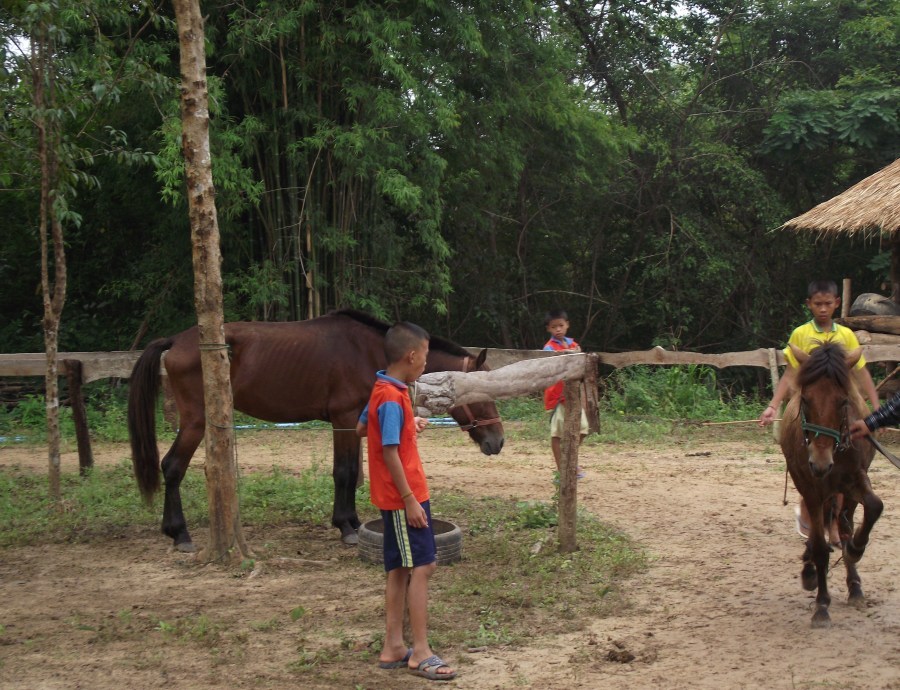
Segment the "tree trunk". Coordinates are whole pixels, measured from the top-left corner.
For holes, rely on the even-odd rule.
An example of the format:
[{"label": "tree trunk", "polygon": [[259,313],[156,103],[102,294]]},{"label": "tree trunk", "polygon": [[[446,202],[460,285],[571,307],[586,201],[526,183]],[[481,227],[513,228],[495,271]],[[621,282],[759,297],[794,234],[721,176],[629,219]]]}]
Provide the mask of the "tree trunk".
[{"label": "tree trunk", "polygon": [[221,271],[221,257],[209,143],[209,122],[203,24],[198,0],[174,0],[180,45],[182,138],[191,229],[196,311],[198,318],[200,350],[206,413],[206,474],[210,522],[209,544],[198,556],[198,560],[237,563],[250,556],[242,531],[237,493],[237,473],[233,427],[233,405],[228,351],[225,343]]},{"label": "tree trunk", "polygon": [[[57,216],[54,203],[58,190],[59,167],[58,160],[58,148],[60,144],[60,121],[52,115],[56,103],[54,86],[52,37],[44,24],[32,38],[33,98],[36,113],[35,120],[38,136],[38,152],[41,168],[39,227],[41,251],[41,279],[44,314],[42,323],[47,361],[45,402],[48,440],[49,492],[52,499],[58,502],[61,498],[60,479],[60,450],[58,364],[57,358],[59,329],[65,298],[67,278],[62,226]],[[50,249],[52,243],[53,280],[51,280]]]}]

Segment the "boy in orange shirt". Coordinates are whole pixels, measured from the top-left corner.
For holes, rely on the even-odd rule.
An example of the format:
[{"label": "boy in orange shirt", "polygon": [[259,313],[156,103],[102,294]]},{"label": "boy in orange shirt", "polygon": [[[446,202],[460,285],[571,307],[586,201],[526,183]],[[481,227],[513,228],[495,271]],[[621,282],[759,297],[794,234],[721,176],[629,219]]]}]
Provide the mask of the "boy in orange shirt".
[{"label": "boy in orange shirt", "polygon": [[[357,434],[367,437],[371,502],[380,509],[384,523],[384,565],[387,576],[385,595],[386,632],[378,666],[387,669],[406,667],[415,674],[433,680],[451,680],[457,673],[430,649],[427,637],[428,582],[436,567],[436,548],[430,513],[429,492],[416,437],[428,421],[415,416],[407,387],[424,373],[429,346],[429,334],[416,324],[401,322],[391,327],[385,337],[386,370],[378,372],[369,403],[357,426]],[[409,649],[403,639],[404,612],[408,609],[414,645]]]}]

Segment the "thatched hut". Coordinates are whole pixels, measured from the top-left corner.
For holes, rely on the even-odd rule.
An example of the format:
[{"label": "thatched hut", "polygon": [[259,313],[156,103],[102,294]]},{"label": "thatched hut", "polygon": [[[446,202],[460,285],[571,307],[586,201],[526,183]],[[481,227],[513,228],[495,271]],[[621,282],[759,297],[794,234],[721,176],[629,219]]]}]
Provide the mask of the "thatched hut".
[{"label": "thatched hut", "polygon": [[892,299],[900,304],[900,158],[874,174],[862,180],[844,192],[820,204],[803,214],[786,222],[782,227],[797,231],[813,231],[825,236],[841,233],[869,238],[879,237],[888,242],[891,248],[891,267]]}]

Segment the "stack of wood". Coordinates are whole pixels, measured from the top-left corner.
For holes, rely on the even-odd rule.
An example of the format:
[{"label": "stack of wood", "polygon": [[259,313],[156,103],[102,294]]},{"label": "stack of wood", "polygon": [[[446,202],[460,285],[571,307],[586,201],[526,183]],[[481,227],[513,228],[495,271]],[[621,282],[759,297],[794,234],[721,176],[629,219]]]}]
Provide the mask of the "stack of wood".
[{"label": "stack of wood", "polygon": [[[872,293],[863,293],[855,300],[849,311],[849,315],[838,319],[837,322],[853,330],[861,345],[900,345],[900,306],[889,298]],[[897,363],[883,362],[887,379],[879,387],[879,392],[882,397],[889,397],[900,389],[900,381],[896,377]]]}]

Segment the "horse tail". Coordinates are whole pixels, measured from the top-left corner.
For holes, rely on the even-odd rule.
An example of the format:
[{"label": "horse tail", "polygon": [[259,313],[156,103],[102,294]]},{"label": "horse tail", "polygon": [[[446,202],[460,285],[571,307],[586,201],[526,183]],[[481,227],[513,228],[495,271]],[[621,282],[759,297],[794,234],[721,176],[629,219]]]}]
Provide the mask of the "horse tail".
[{"label": "horse tail", "polygon": [[132,461],[136,480],[143,499],[149,504],[160,487],[159,466],[159,454],[156,435],[156,403],[160,386],[161,354],[172,346],[173,338],[164,338],[153,341],[146,347],[133,368],[130,380],[127,420],[132,453]]}]

